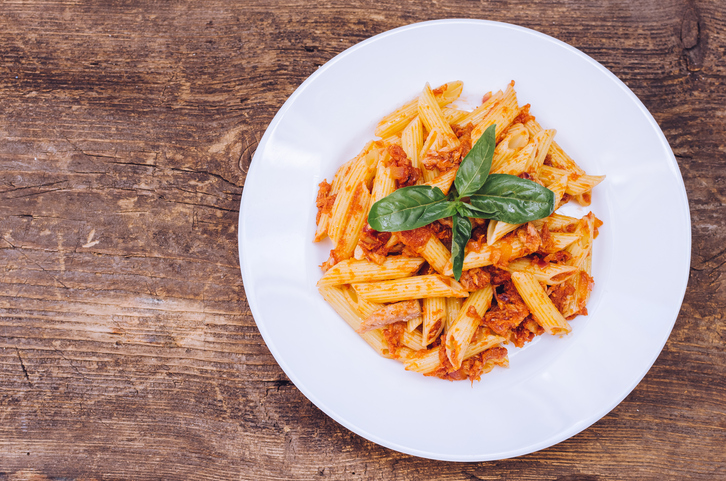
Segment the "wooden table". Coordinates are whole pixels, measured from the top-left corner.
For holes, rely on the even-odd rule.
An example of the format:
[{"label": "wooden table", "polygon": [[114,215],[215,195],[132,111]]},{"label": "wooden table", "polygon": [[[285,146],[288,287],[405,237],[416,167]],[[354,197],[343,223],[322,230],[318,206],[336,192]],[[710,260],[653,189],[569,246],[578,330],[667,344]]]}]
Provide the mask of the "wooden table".
[{"label": "wooden table", "polygon": [[[603,0],[599,2],[524,1],[361,2],[173,1],[55,2],[0,0],[0,480],[33,479],[366,479],[529,480],[590,481],[616,479],[726,479],[726,408],[724,307],[726,299],[726,5],[720,0]],[[301,394],[279,368],[260,337],[245,298],[237,252],[237,218],[245,177],[255,148],[276,111],[300,83],[335,54],[375,34],[420,20],[461,17],[482,18],[514,23],[546,33],[579,48],[613,71],[638,95],[663,129],[678,159],[690,200],[693,242],[691,277],[681,312],[668,343],[645,379],[618,407],[589,429],[558,445],[520,458],[488,463],[443,463],[404,455],[368,442],[332,421]]]}]

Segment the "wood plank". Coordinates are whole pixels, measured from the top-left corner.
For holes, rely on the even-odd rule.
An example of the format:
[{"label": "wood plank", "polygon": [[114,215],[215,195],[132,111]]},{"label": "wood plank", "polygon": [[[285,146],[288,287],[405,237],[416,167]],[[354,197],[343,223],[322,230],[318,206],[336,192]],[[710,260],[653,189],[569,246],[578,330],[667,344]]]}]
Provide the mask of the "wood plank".
[{"label": "wood plank", "polygon": [[[550,0],[473,2],[448,0],[431,3],[263,1],[104,2],[100,4],[3,0],[0,4],[0,381],[0,480],[91,479],[405,479],[602,481],[613,479],[717,479],[726,477],[726,398],[724,333],[726,250],[726,63],[726,10],[720,0],[562,2]],[[484,18],[527,26],[573,45],[610,69],[637,94],[662,128],[678,160],[690,201],[693,241],[691,278],[681,312],[669,341],[648,375],[616,409],[585,431],[549,449],[515,459],[486,463],[442,463],[400,454],[362,439],[323,414],[291,384],[263,343],[246,301],[237,256],[237,216],[247,171],[265,128],[290,94],[320,66],[351,45],[392,28],[434,18]]]}]

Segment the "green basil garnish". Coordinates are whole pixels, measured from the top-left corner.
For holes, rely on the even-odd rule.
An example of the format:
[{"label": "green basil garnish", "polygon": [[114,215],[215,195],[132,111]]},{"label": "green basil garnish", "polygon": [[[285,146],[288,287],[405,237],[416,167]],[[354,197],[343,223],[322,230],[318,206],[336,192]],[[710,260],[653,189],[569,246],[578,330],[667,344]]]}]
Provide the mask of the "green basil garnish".
[{"label": "green basil garnish", "polygon": [[457,214],[452,217],[453,226],[452,231],[452,248],[451,248],[453,272],[457,281],[461,278],[464,255],[466,245],[471,236],[472,226],[471,221],[466,217]]},{"label": "green basil garnish", "polygon": [[461,163],[457,172],[454,184],[460,197],[466,197],[478,191],[484,184],[490,171],[495,145],[495,123],[484,132]]},{"label": "green basil garnish", "polygon": [[549,216],[554,211],[555,201],[554,192],[534,182],[511,175],[503,174],[491,174],[484,185],[474,194],[469,197],[471,205],[480,215],[471,215],[474,217],[499,220],[510,224],[520,224]]},{"label": "green basil garnish", "polygon": [[368,223],[374,229],[380,232],[391,232],[416,229],[422,227],[442,218],[449,217],[455,212],[455,206],[450,202],[439,188],[422,185],[401,188],[375,203],[371,208],[368,217]]},{"label": "green basil garnish", "polygon": [[[368,223],[374,229],[381,232],[393,232],[416,229],[443,218],[452,217],[452,263],[456,281],[461,277],[465,247],[471,235],[472,226],[468,217],[498,220],[512,224],[520,224],[549,216],[554,211],[555,197],[552,191],[534,182],[511,175],[499,174],[489,174],[495,146],[495,125],[491,125],[481,136],[459,166],[452,191],[447,198],[438,187],[422,185],[401,188],[375,203],[369,212]],[[464,202],[463,198],[469,198],[469,203]]]}]

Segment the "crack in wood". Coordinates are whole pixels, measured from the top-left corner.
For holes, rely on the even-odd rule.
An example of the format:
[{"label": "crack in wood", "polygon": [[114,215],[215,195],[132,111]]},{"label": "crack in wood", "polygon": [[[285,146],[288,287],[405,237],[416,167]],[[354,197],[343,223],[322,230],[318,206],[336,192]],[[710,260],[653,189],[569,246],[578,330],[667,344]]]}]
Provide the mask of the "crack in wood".
[{"label": "crack in wood", "polygon": [[[6,242],[13,249],[18,251],[22,256],[26,258],[27,261],[35,265],[61,285],[66,289],[69,289],[65,284],[52,274],[45,269],[39,264],[31,259],[23,252],[23,248],[18,248],[5,238],[1,239]],[[61,253],[63,251],[55,251]]]},{"label": "crack in wood", "polygon": [[225,182],[238,188],[242,188],[243,187],[230,180],[218,174],[203,170],[185,169],[172,167],[171,170],[173,171],[189,173],[194,173],[206,175],[216,178]]},{"label": "crack in wood", "polygon": [[18,347],[17,346],[15,347],[17,355],[19,361],[25,378],[31,388],[33,387],[27,370],[22,358]]}]

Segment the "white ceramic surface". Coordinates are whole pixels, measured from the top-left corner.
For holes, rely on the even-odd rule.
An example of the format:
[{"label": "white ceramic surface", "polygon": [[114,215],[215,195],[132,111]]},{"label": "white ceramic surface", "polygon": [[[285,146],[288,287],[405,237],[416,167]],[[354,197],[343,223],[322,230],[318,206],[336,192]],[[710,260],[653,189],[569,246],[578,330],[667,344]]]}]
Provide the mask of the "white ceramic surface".
[{"label": "white ceramic surface", "polygon": [[[319,69],[298,88],[275,116],[257,149],[245,185],[240,212],[239,245],[245,290],[252,313],[266,344],[288,377],[315,405],[344,426],[370,440],[398,451],[429,458],[457,461],[480,461],[507,458],[546,448],[580,432],[609,412],[637,385],[658,356],[676,320],[685,291],[690,263],[690,218],[684,185],[672,151],[655,121],[634,94],[608,70],[578,50],[548,36],[513,25],[477,20],[445,20],[415,24],[383,33],[346,50]],[[321,274],[318,266],[327,258],[330,243],[314,244],[316,186],[361,149],[381,117],[417,95],[426,82],[436,85],[452,80],[464,80],[463,101],[474,105],[486,91],[503,89],[513,78],[520,104],[532,103],[532,112],[543,127],[557,129],[556,141],[589,173],[608,175],[596,189],[590,209],[570,207],[568,213],[581,216],[591,209],[604,223],[594,247],[593,274],[596,284],[588,308],[590,315],[572,321],[573,333],[562,339],[544,335],[521,350],[510,348],[510,369],[495,369],[472,386],[467,382],[452,383],[405,371],[400,363],[377,356],[318,295],[315,285]]]}]

